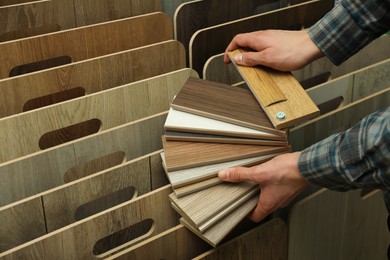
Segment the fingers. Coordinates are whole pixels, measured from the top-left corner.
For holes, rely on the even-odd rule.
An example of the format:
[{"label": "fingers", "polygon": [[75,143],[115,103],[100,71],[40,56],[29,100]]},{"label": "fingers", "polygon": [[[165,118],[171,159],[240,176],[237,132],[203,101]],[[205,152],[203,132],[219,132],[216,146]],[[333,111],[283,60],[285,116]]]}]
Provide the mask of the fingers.
[{"label": "fingers", "polygon": [[259,201],[256,207],[252,212],[249,217],[251,221],[255,222],[259,222],[265,218],[270,214],[275,211],[278,207],[276,204],[266,204],[260,195]]},{"label": "fingers", "polygon": [[251,47],[250,44],[249,40],[247,39],[251,37],[247,37],[248,34],[239,34],[235,36],[227,47],[225,51],[224,57],[224,61],[225,63],[229,63],[231,62],[229,57],[228,54],[230,52],[240,47]]},{"label": "fingers", "polygon": [[221,180],[231,182],[237,182],[249,180],[252,180],[252,170],[251,168],[239,167],[233,167],[235,168],[230,168],[219,171],[218,176]]}]

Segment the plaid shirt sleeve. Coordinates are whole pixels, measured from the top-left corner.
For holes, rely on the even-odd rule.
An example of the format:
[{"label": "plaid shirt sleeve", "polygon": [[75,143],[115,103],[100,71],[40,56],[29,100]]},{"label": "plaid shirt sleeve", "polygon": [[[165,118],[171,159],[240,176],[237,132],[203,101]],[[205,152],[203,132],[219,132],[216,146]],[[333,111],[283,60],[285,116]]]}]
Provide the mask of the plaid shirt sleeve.
[{"label": "plaid shirt sleeve", "polygon": [[321,50],[334,64],[339,65],[368,44],[375,39],[390,30],[390,0],[340,0],[331,11],[315,24],[308,29],[308,33],[315,43]]},{"label": "plaid shirt sleeve", "polygon": [[330,189],[342,191],[359,188],[375,188],[390,192],[390,106],[368,116],[351,128],[344,132],[333,135],[309,147],[302,151],[298,161],[298,166],[301,173],[308,181]]}]

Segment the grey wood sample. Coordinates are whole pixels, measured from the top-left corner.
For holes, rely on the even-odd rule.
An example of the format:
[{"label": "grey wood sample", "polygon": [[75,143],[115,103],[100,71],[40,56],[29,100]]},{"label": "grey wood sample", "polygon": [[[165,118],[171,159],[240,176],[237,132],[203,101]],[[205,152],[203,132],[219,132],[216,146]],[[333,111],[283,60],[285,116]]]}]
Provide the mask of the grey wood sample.
[{"label": "grey wood sample", "polygon": [[186,112],[234,124],[274,134],[284,136],[285,132],[275,130],[274,126],[254,96],[249,89],[233,87],[225,84],[194,78],[189,78],[186,82],[183,87],[172,102],[171,107],[177,110]]},{"label": "grey wood sample", "polygon": [[[147,232],[137,240],[125,241],[127,246],[137,243],[147,238],[174,227],[178,224],[176,213],[171,208],[168,196],[172,191],[169,185],[139,197],[131,201],[115,207],[91,217],[85,219],[27,243],[9,250],[0,254],[0,257],[4,259],[34,258],[45,259],[51,258],[62,259],[90,259],[97,256],[93,251],[96,242],[105,237],[132,226],[143,221],[150,219],[152,222],[151,230],[144,230]],[[99,254],[99,257],[104,257],[111,253],[115,253],[115,248],[107,253]]]},{"label": "grey wood sample", "polygon": [[[169,17],[162,13],[154,13],[146,15],[132,17],[94,25],[86,26],[68,30],[6,42],[0,43],[0,55],[5,59],[1,67],[0,65],[0,79],[8,78],[12,69],[18,66],[38,62],[52,58],[61,57],[70,57],[73,63],[79,61],[143,46],[172,39],[172,30]],[[145,31],[154,31],[155,33],[144,34]],[[62,43],[72,41],[72,44],[64,44]]]},{"label": "grey wood sample", "polygon": [[300,4],[253,16],[233,21],[207,28],[199,30],[192,36],[190,43],[190,67],[194,68],[201,76],[203,67],[208,58],[216,54],[224,52],[229,43],[236,34],[265,29],[285,29],[309,27],[317,21],[329,11],[334,5],[333,1],[325,0],[327,1],[312,1]]}]

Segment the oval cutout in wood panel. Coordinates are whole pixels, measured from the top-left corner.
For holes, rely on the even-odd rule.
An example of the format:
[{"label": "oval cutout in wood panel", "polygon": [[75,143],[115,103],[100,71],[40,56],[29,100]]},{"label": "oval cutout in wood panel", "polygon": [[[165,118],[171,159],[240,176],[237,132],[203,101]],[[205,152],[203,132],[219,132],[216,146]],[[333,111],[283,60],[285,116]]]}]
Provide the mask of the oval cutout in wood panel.
[{"label": "oval cutout in wood panel", "polygon": [[149,236],[153,232],[154,228],[154,220],[150,219],[146,219],[127,228],[123,229],[97,241],[93,247],[93,253],[96,257],[101,258],[105,257],[110,252],[116,252],[115,248],[129,246]]},{"label": "oval cutout in wood panel", "polygon": [[92,119],[76,124],[63,128],[49,132],[43,135],[42,136],[39,141],[39,146],[42,150],[74,140],[90,135],[97,133],[100,129],[102,122],[98,119]]},{"label": "oval cutout in wood panel", "polygon": [[306,90],[313,87],[328,81],[331,77],[331,72],[328,71],[309,78],[304,80],[300,81],[300,83],[305,90]]},{"label": "oval cutout in wood panel", "polygon": [[38,71],[55,67],[63,65],[72,63],[72,61],[71,57],[67,56],[58,56],[60,57],[56,57],[35,62],[27,64],[19,65],[15,67],[10,70],[9,77],[12,77],[21,75]]},{"label": "oval cutout in wood panel", "polygon": [[103,170],[107,169],[125,162],[126,158],[126,154],[122,151],[118,151],[86,162],[78,165],[71,168],[65,173],[64,178],[64,184],[90,175]]},{"label": "oval cutout in wood panel", "polygon": [[316,106],[319,108],[321,116],[322,115],[323,115],[330,112],[335,110],[341,106],[344,100],[345,99],[341,96],[339,96],[327,101],[322,103]]},{"label": "oval cutout in wood panel", "polygon": [[73,88],[58,92],[28,100],[24,105],[23,108],[23,112],[24,112],[47,106],[65,101],[79,97],[84,96],[85,96],[86,92],[85,88],[80,87],[77,87]]},{"label": "oval cutout in wood panel", "polygon": [[45,34],[59,31],[61,30],[61,26],[57,24],[52,24],[50,25],[45,25],[37,27],[27,28],[22,28],[18,30],[4,33],[0,35],[0,42],[2,42],[14,40],[29,37]]},{"label": "oval cutout in wood panel", "polygon": [[137,191],[134,186],[130,186],[104,196],[100,198],[87,203],[77,208],[74,215],[74,220],[78,221],[110,208],[120,204],[131,200],[137,197]]}]

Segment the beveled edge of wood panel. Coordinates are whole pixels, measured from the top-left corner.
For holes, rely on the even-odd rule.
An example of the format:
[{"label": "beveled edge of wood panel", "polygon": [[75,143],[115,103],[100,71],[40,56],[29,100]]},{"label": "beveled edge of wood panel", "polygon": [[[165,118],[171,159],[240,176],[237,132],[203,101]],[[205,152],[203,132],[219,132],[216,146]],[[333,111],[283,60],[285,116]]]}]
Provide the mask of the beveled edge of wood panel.
[{"label": "beveled edge of wood panel", "polygon": [[3,9],[22,6],[27,5],[33,4],[38,3],[36,4],[47,2],[52,2],[52,0],[44,0],[34,1],[30,1],[26,0],[26,2],[13,4],[0,6],[0,9]]},{"label": "beveled edge of wood panel", "polygon": [[192,3],[197,2],[201,2],[204,0],[195,0],[189,1],[187,0],[187,2],[182,3],[176,8],[174,13],[173,16],[173,27],[174,39],[178,40],[177,39],[177,17],[181,9],[185,6]]}]

